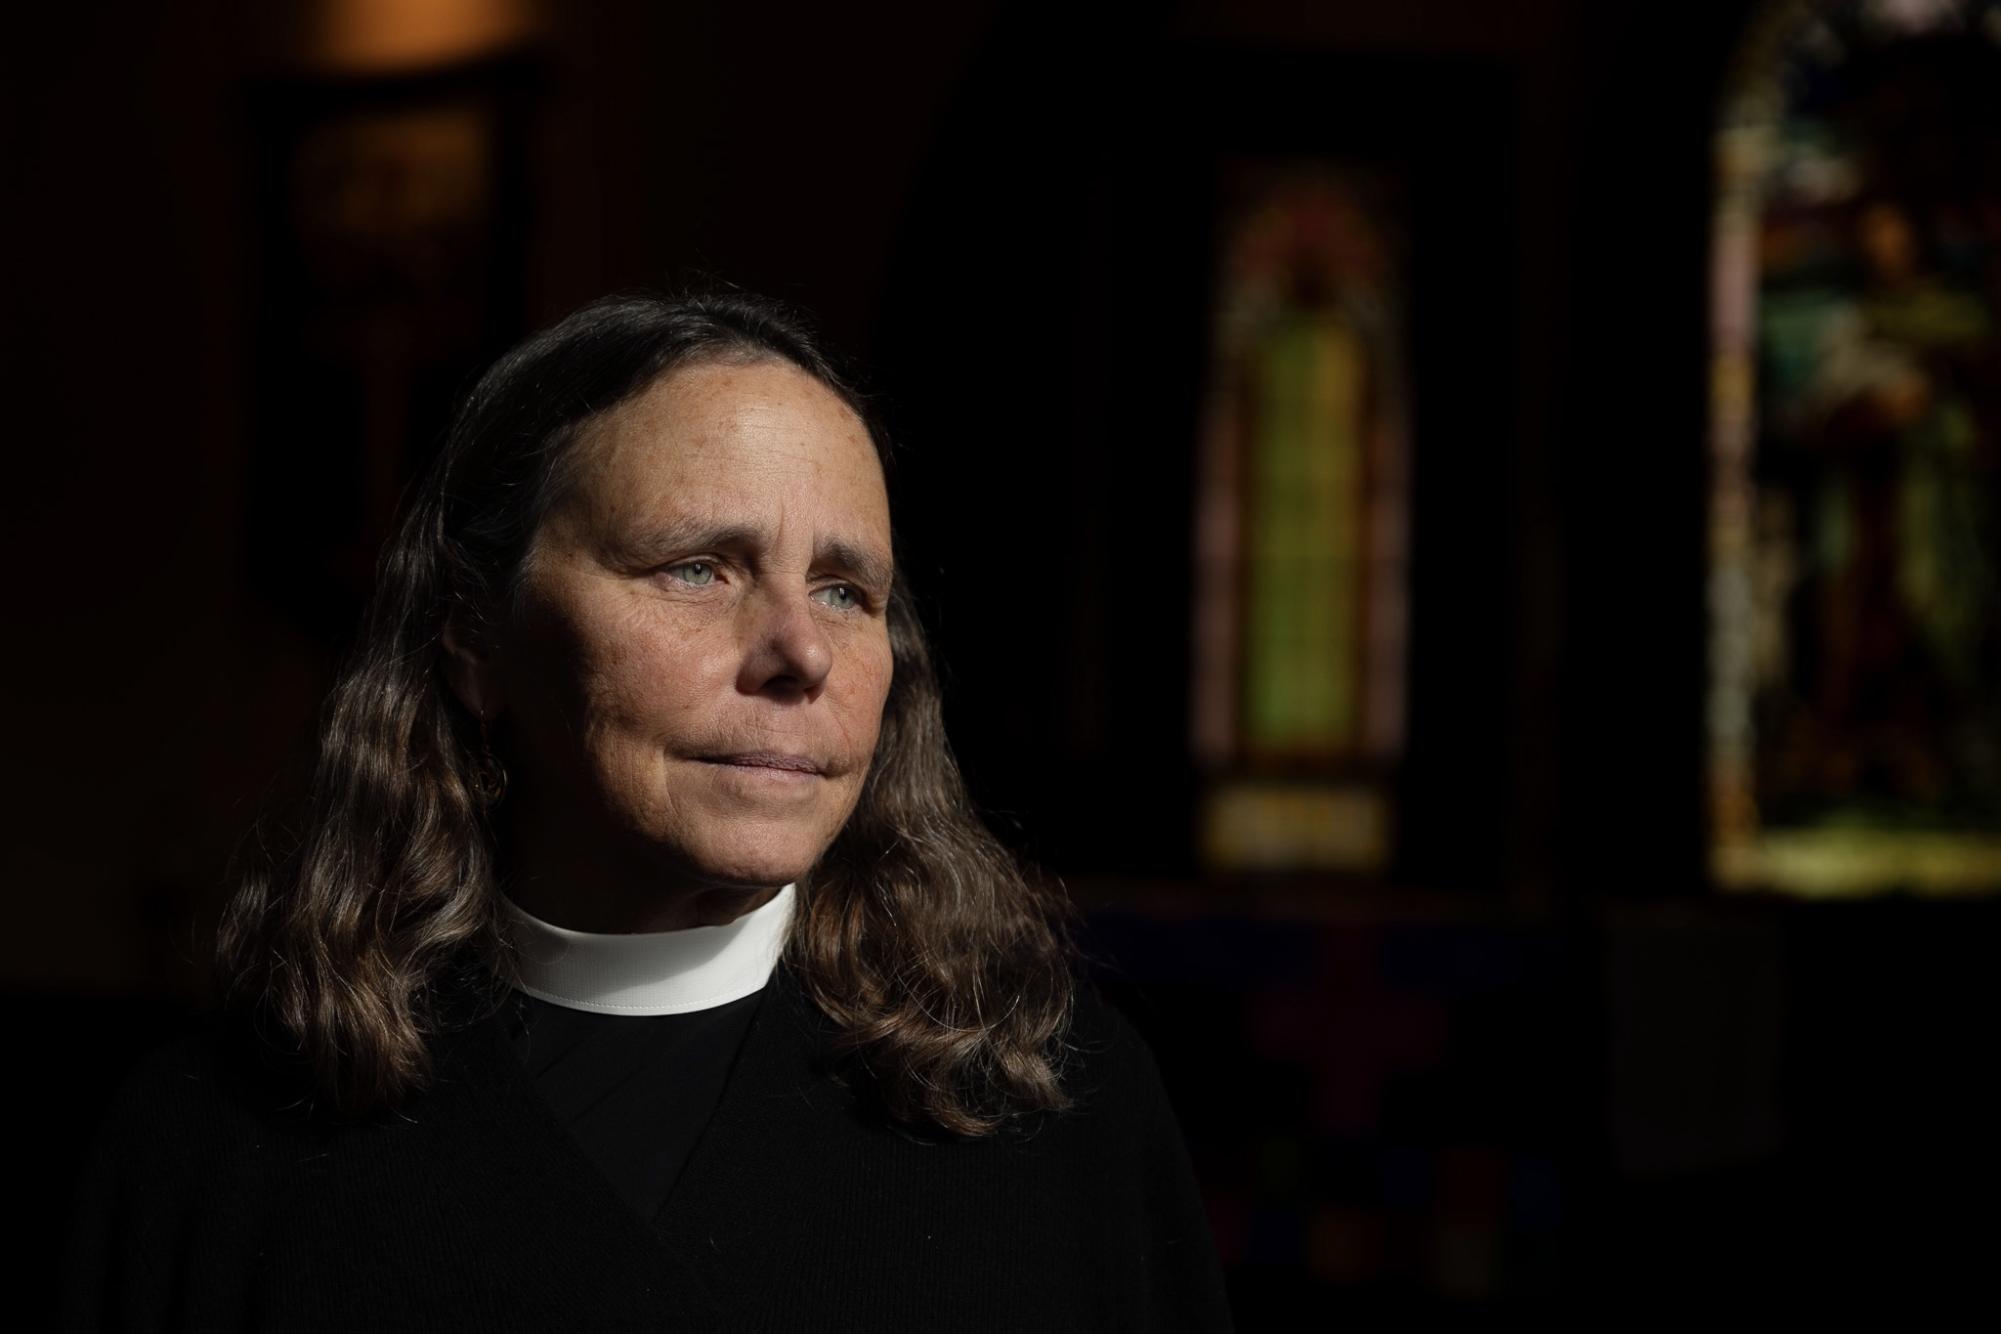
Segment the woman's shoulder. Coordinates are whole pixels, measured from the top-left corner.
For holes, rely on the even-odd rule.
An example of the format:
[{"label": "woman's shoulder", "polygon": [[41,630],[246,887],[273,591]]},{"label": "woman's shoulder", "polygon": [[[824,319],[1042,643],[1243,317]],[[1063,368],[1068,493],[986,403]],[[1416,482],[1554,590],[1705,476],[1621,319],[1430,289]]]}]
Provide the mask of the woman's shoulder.
[{"label": "woman's shoulder", "polygon": [[1073,984],[1073,1006],[1070,1032],[1071,1040],[1082,1048],[1100,1054],[1115,1062],[1153,1059],[1151,1046],[1120,1003],[1106,993],[1094,976],[1087,973],[1075,977]]},{"label": "woman's shoulder", "polygon": [[101,1119],[108,1129],[191,1112],[209,1113],[221,1086],[226,1046],[223,1018],[214,1011],[203,1011],[184,1018],[130,1058],[115,1080]]},{"label": "woman's shoulder", "polygon": [[1122,1004],[1111,997],[1088,975],[1076,981],[1071,1022],[1060,1046],[1064,1086],[1077,1101],[1073,1113],[1084,1118],[1100,1117],[1125,1126],[1156,1123],[1163,1114],[1172,1115],[1154,1048]]},{"label": "woman's shoulder", "polygon": [[254,1056],[254,1044],[226,1014],[210,1009],[185,1018],[152,1043],[126,1066],[99,1112],[94,1139],[97,1155],[130,1168],[167,1171],[179,1166],[181,1175],[197,1178],[287,1132],[285,1086]]},{"label": "woman's shoulder", "polygon": [[[1120,1004],[1105,992],[1087,970],[1077,969],[1071,974],[1071,1002],[1064,1022],[1041,1049],[1071,1104],[1052,1119],[1039,1113],[1021,1117],[1000,1140],[1037,1136],[1054,1123],[1066,1126],[1070,1134],[1119,1136],[1137,1125],[1156,1126],[1167,1100],[1152,1046]],[[782,1027],[800,1032],[809,1067],[819,1076],[839,1071],[836,1081],[844,1087],[866,1088],[869,1081],[855,1076],[846,1063],[850,1060],[836,1023],[813,1004],[805,984],[792,969],[783,965],[774,976],[790,1022]]]}]

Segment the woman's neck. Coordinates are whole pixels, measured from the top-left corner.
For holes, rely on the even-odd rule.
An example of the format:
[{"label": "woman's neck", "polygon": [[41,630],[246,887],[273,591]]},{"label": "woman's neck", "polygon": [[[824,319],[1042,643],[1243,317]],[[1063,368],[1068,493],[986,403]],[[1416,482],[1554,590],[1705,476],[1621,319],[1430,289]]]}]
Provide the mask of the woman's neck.
[{"label": "woman's neck", "polygon": [[655,863],[619,854],[610,840],[553,839],[541,831],[523,831],[507,825],[501,841],[501,883],[510,900],[540,920],[573,931],[611,934],[659,932],[728,924],[769,903],[783,886],[723,886],[674,875]]}]

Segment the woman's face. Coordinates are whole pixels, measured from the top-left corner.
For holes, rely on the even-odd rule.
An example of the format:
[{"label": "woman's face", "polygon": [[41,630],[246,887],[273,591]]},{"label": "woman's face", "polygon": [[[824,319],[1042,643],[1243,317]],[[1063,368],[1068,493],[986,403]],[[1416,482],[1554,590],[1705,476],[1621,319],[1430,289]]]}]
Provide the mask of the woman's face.
[{"label": "woman's face", "polygon": [[884,475],[865,426],[833,392],[790,364],[768,360],[745,365],[701,364],[680,368],[584,428],[573,486],[547,517],[531,548],[522,606],[502,653],[502,693],[517,780],[516,833],[583,862],[640,865],[698,890],[779,886],[801,877],[827,848],[854,808],[870,766],[893,669],[886,611],[893,566]]}]

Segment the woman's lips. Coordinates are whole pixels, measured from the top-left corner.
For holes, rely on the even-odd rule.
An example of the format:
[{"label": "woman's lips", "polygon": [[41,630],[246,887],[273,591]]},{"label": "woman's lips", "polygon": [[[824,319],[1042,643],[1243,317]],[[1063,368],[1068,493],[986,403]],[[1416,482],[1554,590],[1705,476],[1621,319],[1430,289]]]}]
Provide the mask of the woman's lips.
[{"label": "woman's lips", "polygon": [[766,752],[749,753],[703,757],[704,762],[735,767],[805,775],[817,775],[822,772],[821,767],[811,759],[803,756]]}]

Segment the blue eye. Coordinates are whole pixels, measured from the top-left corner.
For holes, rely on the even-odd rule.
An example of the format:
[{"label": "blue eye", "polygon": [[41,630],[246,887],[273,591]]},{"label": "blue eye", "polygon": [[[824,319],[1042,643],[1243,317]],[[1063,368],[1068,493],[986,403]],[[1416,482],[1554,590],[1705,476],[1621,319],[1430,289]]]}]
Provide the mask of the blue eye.
[{"label": "blue eye", "polygon": [[831,604],[842,610],[850,610],[859,607],[860,603],[856,592],[850,585],[835,585],[821,591],[844,596],[847,601]]},{"label": "blue eye", "polygon": [[714,581],[715,569],[713,563],[706,561],[689,561],[670,567],[668,572],[681,571],[700,571],[706,577],[692,578],[684,578],[680,581],[699,587],[708,585]]}]

